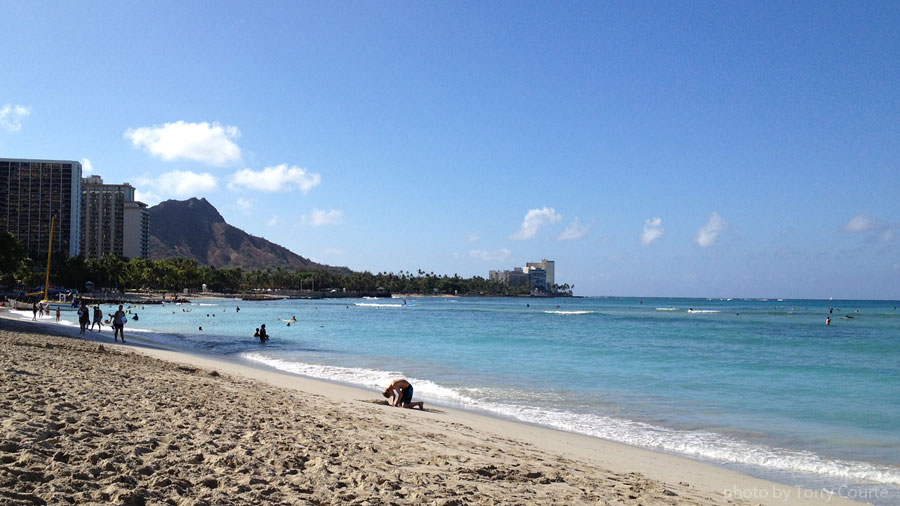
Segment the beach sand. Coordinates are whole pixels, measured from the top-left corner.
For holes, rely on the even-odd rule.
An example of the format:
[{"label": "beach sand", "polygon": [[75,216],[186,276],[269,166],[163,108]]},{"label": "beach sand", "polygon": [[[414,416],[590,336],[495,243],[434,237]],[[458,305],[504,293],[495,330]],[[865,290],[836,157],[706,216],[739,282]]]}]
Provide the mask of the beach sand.
[{"label": "beach sand", "polygon": [[[572,434],[440,407],[425,412],[388,407],[379,393],[140,345],[118,345],[74,338],[78,330],[0,319],[0,504],[276,504],[357,505],[630,504],[636,505],[715,504],[856,504],[843,498],[768,482],[688,459]],[[88,337],[111,342],[109,332]]]}]

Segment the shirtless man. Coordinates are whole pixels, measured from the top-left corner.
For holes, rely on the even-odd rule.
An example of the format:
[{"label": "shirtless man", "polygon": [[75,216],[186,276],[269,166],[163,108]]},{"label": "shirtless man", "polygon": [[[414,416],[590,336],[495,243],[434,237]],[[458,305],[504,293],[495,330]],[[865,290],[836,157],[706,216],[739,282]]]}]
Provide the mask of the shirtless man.
[{"label": "shirtless man", "polygon": [[396,379],[383,392],[383,396],[389,399],[389,404],[393,406],[408,408],[409,409],[417,407],[424,411],[424,403],[420,401],[418,402],[412,402],[413,388],[411,384],[405,379]]}]

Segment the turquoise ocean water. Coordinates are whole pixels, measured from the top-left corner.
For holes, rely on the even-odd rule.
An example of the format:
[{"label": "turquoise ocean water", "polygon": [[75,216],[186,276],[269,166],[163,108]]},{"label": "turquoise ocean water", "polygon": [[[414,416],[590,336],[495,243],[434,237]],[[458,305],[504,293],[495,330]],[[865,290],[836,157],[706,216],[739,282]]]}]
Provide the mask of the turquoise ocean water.
[{"label": "turquoise ocean water", "polygon": [[[290,372],[380,390],[394,377],[408,377],[414,385],[416,400],[479,411],[704,460],[766,479],[829,491],[876,505],[900,503],[900,301],[731,300],[634,298],[521,299],[504,298],[413,298],[332,300],[258,302],[219,300],[179,305],[147,306],[126,326],[130,337],[184,350],[224,356]],[[273,340],[262,346],[250,336],[264,322]],[[289,327],[283,320],[297,318]]]}]

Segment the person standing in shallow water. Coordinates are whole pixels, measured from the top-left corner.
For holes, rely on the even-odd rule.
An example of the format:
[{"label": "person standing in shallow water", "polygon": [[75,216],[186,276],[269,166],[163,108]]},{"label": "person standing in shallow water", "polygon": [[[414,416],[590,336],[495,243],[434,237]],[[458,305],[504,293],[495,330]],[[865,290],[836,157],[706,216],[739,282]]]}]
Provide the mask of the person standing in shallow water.
[{"label": "person standing in shallow water", "polygon": [[260,328],[259,329],[258,336],[260,340],[261,343],[266,343],[269,339],[269,337],[266,330],[265,324],[262,324]]}]

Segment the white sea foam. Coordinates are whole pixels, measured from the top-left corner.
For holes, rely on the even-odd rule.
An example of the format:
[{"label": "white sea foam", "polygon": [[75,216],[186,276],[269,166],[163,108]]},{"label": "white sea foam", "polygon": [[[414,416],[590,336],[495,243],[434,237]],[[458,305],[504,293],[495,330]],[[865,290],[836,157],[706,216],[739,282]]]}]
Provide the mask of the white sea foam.
[{"label": "white sea foam", "polygon": [[548,310],[543,312],[547,314],[568,315],[580,315],[593,314],[597,311],[584,310],[578,311],[572,311],[552,310]]},{"label": "white sea foam", "polygon": [[[476,388],[464,388],[465,393],[422,379],[408,378],[415,385],[415,399],[453,404],[466,408],[482,410],[522,421],[652,449],[661,450],[722,463],[741,464],[782,471],[811,473],[855,482],[864,481],[895,485],[900,485],[900,467],[824,458],[811,452],[768,447],[743,441],[732,437],[703,430],[689,431],[671,429],[640,422],[597,414],[580,414],[548,408],[489,401],[475,398],[487,395],[494,397],[522,397],[511,395],[499,395],[494,389]],[[342,382],[379,390],[396,378],[404,376],[401,372],[311,364],[268,357],[256,352],[242,354],[245,359],[263,364],[285,371],[311,377]]]},{"label": "white sea foam", "polygon": [[355,303],[352,305],[359,307],[379,307],[396,308],[400,308],[404,306],[404,304],[394,304],[372,303]]},{"label": "white sea foam", "polygon": [[485,409],[524,421],[653,449],[657,449],[719,462],[749,465],[789,472],[803,472],[834,477],[854,481],[868,481],[896,485],[900,485],[900,468],[854,461],[825,459],[811,452],[774,448],[752,444],[709,431],[679,431],[655,426],[645,423],[599,415],[578,414],[556,410],[506,404],[496,404]]},{"label": "white sea foam", "polygon": [[717,310],[704,310],[690,309],[689,308],[688,313],[718,313],[721,311]]},{"label": "white sea foam", "polygon": [[[311,377],[347,383],[374,389],[381,390],[393,380],[405,376],[400,372],[361,368],[353,368],[305,363],[269,357],[256,351],[242,354],[243,358],[255,362],[261,363],[280,370]],[[409,377],[408,379],[414,386],[414,394],[417,399],[424,395],[425,398],[438,399],[465,405],[475,405],[474,400],[452,389],[444,387],[428,380]]]},{"label": "white sea foam", "polygon": [[678,311],[678,308],[672,307],[656,307],[658,308],[654,308],[658,311]]}]

